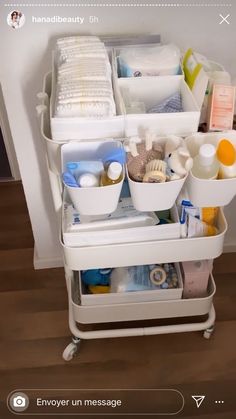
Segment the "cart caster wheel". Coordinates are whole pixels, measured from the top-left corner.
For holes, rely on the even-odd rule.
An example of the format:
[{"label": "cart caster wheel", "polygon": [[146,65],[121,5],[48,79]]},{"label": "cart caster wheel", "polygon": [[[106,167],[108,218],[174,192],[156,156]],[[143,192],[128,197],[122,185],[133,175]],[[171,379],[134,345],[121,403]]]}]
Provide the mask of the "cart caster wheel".
[{"label": "cart caster wheel", "polygon": [[65,361],[69,361],[73,359],[74,355],[75,356],[78,351],[79,347],[79,343],[77,344],[73,342],[71,342],[65,349],[62,356]]},{"label": "cart caster wheel", "polygon": [[203,337],[206,339],[210,339],[214,330],[214,329],[213,325],[212,327],[205,330],[203,334]]}]

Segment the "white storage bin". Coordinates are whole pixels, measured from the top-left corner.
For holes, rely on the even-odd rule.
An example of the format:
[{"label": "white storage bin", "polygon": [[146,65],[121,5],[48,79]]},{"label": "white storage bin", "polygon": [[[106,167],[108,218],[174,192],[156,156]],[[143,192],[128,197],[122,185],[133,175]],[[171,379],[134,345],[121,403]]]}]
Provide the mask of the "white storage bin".
[{"label": "white storage bin", "polygon": [[133,243],[127,243],[124,239],[124,243],[96,246],[89,246],[71,247],[67,246],[62,242],[65,263],[71,270],[96,269],[98,266],[102,268],[128,266],[134,266],[140,264],[140,260],[144,264],[152,264],[159,260],[163,263],[171,261],[173,262],[197,260],[209,259],[213,259],[221,255],[223,250],[224,238],[227,228],[227,224],[222,209],[219,210],[216,226],[220,233],[214,236],[191,238],[185,238],[169,240],[148,241]]},{"label": "white storage bin", "polygon": [[212,306],[213,299],[216,289],[212,275],[210,278],[208,289],[208,294],[205,298],[185,299],[158,301],[152,301],[128,302],[116,304],[116,303],[111,304],[91,305],[92,306],[81,305],[79,294],[79,289],[78,278],[74,278],[72,281],[72,299],[71,301],[74,319],[79,323],[85,324],[94,323],[102,323],[123,321],[142,320],[172,318],[196,316],[201,316],[209,313]]},{"label": "white storage bin", "polygon": [[[186,184],[190,201],[195,205],[199,207],[208,207],[213,206],[215,207],[228,205],[236,194],[236,178],[228,179],[220,179],[212,180],[195,178],[190,171]],[[197,156],[200,146],[205,143],[209,143],[217,146],[218,142],[223,138],[229,139],[234,145],[236,148],[236,131],[227,131],[229,132],[206,133],[207,134],[198,133],[186,139],[187,146],[192,157]]]},{"label": "white storage bin", "polygon": [[61,148],[62,142],[53,141],[52,139],[50,123],[49,98],[51,94],[51,83],[52,73],[46,73],[43,79],[43,87],[42,92],[39,92],[38,95],[39,104],[36,108],[39,118],[40,130],[46,149],[48,164],[50,170],[57,175],[61,175]]},{"label": "white storage bin", "polygon": [[[54,57],[53,55],[52,68],[52,86],[50,100],[50,115],[51,131],[53,140],[58,141],[93,139],[100,139],[108,137],[119,138],[124,136],[124,117],[119,115],[97,119],[98,118],[74,117],[59,117],[55,116],[54,112],[56,93],[56,66]],[[114,90],[114,101],[117,102],[116,94],[116,90]],[[111,62],[111,49],[108,50],[110,60]]]},{"label": "white storage bin", "polygon": [[164,113],[149,113],[127,114],[124,100],[121,104],[121,109],[125,116],[125,135],[126,137],[139,135],[141,130],[148,129],[160,135],[166,135],[171,134],[183,136],[189,135],[197,131],[200,118],[200,111],[193,95],[182,76],[162,76],[158,77],[148,77],[126,78],[116,78],[117,88],[120,92],[121,97],[129,92],[131,101],[138,102],[143,102],[147,110],[155,105],[159,104],[169,97],[177,92],[181,93],[184,112]]},{"label": "white storage bin", "polygon": [[[116,209],[122,187],[124,176],[124,168],[122,181],[113,185],[83,188],[71,187],[65,184],[65,187],[72,202],[79,213],[85,215],[95,215],[112,213]],[[106,142],[99,141],[72,143],[64,144],[61,148],[62,171],[66,171],[66,163],[73,161],[94,160],[99,160],[99,158],[109,152],[118,148],[122,148],[122,144],[120,142],[111,140]]]},{"label": "white storage bin", "polygon": [[117,227],[112,229],[106,230],[105,228],[101,231],[93,231],[91,226],[91,231],[83,231],[65,232],[65,220],[64,209],[67,204],[64,200],[62,215],[62,235],[65,246],[75,247],[78,246],[95,246],[124,243],[125,240],[129,243],[141,242],[153,240],[165,240],[177,238],[180,238],[180,223],[176,205],[170,211],[173,223],[149,226],[122,228],[118,229]]},{"label": "white storage bin", "polygon": [[140,291],[126,292],[109,293],[99,294],[87,294],[80,276],[80,273],[78,273],[79,289],[81,305],[103,305],[116,304],[129,303],[154,301],[173,300],[181,299],[183,291],[183,282],[179,264],[175,262],[175,267],[177,272],[178,278],[178,288],[162,289],[156,289]]},{"label": "white storage bin", "polygon": [[113,117],[100,119],[84,118],[67,118],[51,117],[51,126],[52,138],[57,141],[62,141],[90,139],[100,139],[108,137],[118,138],[122,138],[124,135],[124,119],[122,115],[118,115]]},{"label": "white storage bin", "polygon": [[[42,137],[44,140],[46,147],[49,168],[53,173],[57,175],[61,175],[62,170],[61,165],[61,148],[63,144],[67,144],[68,142],[76,144],[80,142],[82,136],[78,135],[77,141],[75,140],[70,140],[69,136],[63,140],[53,140],[52,137],[50,122],[49,102],[49,98],[51,95],[52,73],[48,73],[44,76],[43,85],[43,89],[42,93],[39,93],[40,97],[40,103],[43,107],[40,113],[40,128]],[[104,137],[103,142],[108,141]],[[88,137],[84,137],[83,140],[84,140]],[[102,121],[98,121],[99,123]],[[109,142],[109,136],[108,139]]]},{"label": "white storage bin", "polygon": [[134,181],[130,178],[127,169],[127,174],[129,185],[130,191],[132,198],[133,204],[136,209],[140,211],[151,211],[162,210],[170,208],[173,206],[183,186],[187,176],[184,177],[184,178],[163,183],[152,183],[138,182]]},{"label": "white storage bin", "polygon": [[[187,178],[187,175],[182,178],[177,180],[173,180],[162,183],[154,183],[142,182],[134,181],[129,175],[128,168],[126,164],[126,172],[128,180],[131,195],[134,207],[140,211],[155,211],[168,209],[174,206],[176,200]],[[169,137],[157,137],[155,143],[160,144],[164,151],[166,142]],[[126,151],[129,151],[129,143],[127,140],[125,144]],[[138,139],[137,143],[141,142]]]}]

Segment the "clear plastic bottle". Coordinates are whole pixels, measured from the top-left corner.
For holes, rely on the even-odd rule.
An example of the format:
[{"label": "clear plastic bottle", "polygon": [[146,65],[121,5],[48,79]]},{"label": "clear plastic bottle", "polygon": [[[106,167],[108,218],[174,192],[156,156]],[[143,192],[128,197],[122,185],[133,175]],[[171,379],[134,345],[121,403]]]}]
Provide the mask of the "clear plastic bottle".
[{"label": "clear plastic bottle", "polygon": [[202,144],[204,145],[200,146],[199,153],[198,155],[194,157],[193,162],[192,173],[195,177],[203,179],[216,179],[218,175],[219,169],[219,164],[216,158],[216,148],[211,144]]},{"label": "clear plastic bottle", "polygon": [[118,162],[113,162],[108,166],[107,170],[102,173],[100,180],[100,186],[106,186],[115,184],[120,182],[121,181],[123,176],[122,171],[122,165]]}]

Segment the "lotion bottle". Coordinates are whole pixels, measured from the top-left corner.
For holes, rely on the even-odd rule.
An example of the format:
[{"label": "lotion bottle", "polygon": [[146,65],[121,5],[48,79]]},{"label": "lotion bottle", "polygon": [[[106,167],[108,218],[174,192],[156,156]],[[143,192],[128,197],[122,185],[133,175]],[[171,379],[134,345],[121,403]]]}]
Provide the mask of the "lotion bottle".
[{"label": "lotion bottle", "polygon": [[219,169],[219,164],[216,158],[216,151],[215,147],[211,144],[204,144],[200,146],[199,153],[198,155],[194,157],[193,162],[192,172],[193,176],[194,176],[201,179],[216,179],[218,175]]},{"label": "lotion bottle", "polygon": [[107,170],[102,173],[100,180],[100,186],[106,186],[115,184],[120,182],[121,181],[123,176],[122,171],[122,165],[118,162],[113,162],[108,166]]},{"label": "lotion bottle", "polygon": [[230,141],[226,139],[221,139],[218,145],[217,152],[217,157],[220,163],[220,166],[218,178],[221,179],[227,179],[236,177],[236,150],[234,146]]}]

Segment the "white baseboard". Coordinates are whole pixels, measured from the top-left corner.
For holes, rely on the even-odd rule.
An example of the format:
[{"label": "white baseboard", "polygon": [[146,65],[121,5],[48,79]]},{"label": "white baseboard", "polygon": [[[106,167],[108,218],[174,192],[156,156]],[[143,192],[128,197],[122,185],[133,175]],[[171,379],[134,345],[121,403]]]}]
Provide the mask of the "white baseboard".
[{"label": "white baseboard", "polygon": [[39,258],[37,252],[35,248],[34,249],[34,258],[33,262],[35,270],[44,269],[48,269],[53,268],[62,267],[64,266],[63,259],[62,257],[48,258]]},{"label": "white baseboard", "polygon": [[227,243],[223,245],[225,246],[224,247],[223,252],[226,253],[232,253],[236,252],[236,244],[233,244]]}]

